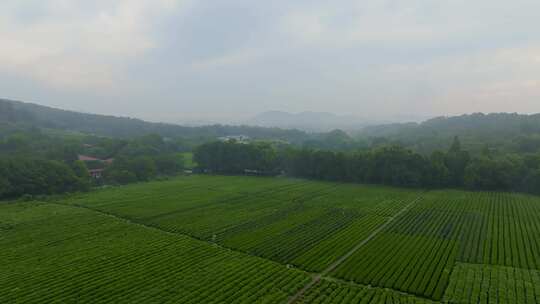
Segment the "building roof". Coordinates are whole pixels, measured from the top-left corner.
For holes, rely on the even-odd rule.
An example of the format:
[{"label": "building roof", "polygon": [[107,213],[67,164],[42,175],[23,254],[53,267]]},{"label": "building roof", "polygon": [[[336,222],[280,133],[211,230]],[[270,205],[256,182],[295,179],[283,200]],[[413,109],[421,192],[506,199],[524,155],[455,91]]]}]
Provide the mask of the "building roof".
[{"label": "building roof", "polygon": [[113,158],[109,158],[104,160],[97,158],[85,155],[78,155],[78,160],[83,161],[96,161],[103,162],[109,164],[113,163],[114,159]]},{"label": "building roof", "polygon": [[83,161],[101,161],[101,159],[95,158],[90,156],[84,155],[78,155],[78,160]]}]

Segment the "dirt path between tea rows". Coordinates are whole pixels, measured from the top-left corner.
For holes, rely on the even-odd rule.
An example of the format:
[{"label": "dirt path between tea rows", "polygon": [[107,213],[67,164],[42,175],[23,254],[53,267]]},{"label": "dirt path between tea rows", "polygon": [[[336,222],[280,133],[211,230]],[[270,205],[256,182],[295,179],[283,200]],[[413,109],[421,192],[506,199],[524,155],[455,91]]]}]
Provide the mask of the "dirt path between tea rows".
[{"label": "dirt path between tea rows", "polygon": [[422,199],[422,196],[418,196],[417,198],[412,201],[404,207],[391,217],[384,223],[376,229],[369,235],[350,250],[345,254],[339,258],[325,269],[322,272],[314,274],[312,280],[301,289],[294,295],[288,299],[287,304],[292,304],[299,300],[307,291],[320,282],[323,277],[327,275],[333,271],[346,260],[350,257],[363,246],[374,238],[391,223],[398,217],[409,209],[413,205]]}]

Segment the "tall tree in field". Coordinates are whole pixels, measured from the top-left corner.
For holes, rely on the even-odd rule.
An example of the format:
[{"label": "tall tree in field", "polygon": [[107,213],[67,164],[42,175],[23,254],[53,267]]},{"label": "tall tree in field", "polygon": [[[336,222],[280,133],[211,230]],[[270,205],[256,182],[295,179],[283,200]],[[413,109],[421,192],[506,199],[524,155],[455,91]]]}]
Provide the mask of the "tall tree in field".
[{"label": "tall tree in field", "polygon": [[468,152],[461,149],[461,143],[458,137],[456,136],[446,156],[445,160],[445,164],[449,171],[449,184],[456,187],[463,186],[464,182],[464,178],[465,170],[470,160],[470,156]]},{"label": "tall tree in field", "polygon": [[445,162],[445,154],[439,151],[435,151],[437,152],[432,153],[430,160],[431,168],[431,174],[429,184],[430,186],[439,187],[443,187],[449,185],[450,173]]}]

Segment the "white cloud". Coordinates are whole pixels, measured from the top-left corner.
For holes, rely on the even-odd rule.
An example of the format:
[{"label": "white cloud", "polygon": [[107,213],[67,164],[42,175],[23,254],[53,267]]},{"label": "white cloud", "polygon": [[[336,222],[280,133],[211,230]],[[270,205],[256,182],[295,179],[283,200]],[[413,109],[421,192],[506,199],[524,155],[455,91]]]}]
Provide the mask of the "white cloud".
[{"label": "white cloud", "polygon": [[511,3],[505,0],[482,0],[470,1],[462,0],[442,1],[420,0],[403,1],[387,0],[343,0],[338,5],[334,2],[314,2],[308,6],[300,6],[284,15],[281,22],[281,29],[289,35],[292,41],[314,44],[318,47],[335,48],[370,44],[382,46],[390,46],[414,48],[421,48],[428,45],[435,46],[441,43],[459,43],[474,42],[475,39],[498,36],[503,44],[508,38],[504,34],[513,33],[523,34],[528,33],[535,34],[538,24],[536,15],[540,8],[540,0],[516,0]]},{"label": "white cloud", "polygon": [[540,82],[539,78],[540,62],[534,59],[540,52],[540,44],[531,44],[517,47],[468,53],[467,55],[443,57],[426,63],[388,66],[384,73],[388,73],[384,79],[405,80],[404,86],[416,82],[420,82],[424,85],[432,88],[433,94],[426,100],[422,101],[426,107],[430,106],[435,112],[458,114],[465,112],[523,112],[527,113],[540,112]]},{"label": "white cloud", "polygon": [[99,105],[84,106],[89,111],[106,112],[114,102],[120,112],[128,107],[149,115],[160,106],[166,111],[187,113],[259,111],[277,108],[296,111],[311,110],[384,115],[415,112],[425,115],[477,111],[540,111],[538,80],[540,65],[539,0],[446,0],[345,0],[334,2],[323,0],[269,1],[232,0],[218,3],[207,0],[93,0],[5,0],[0,2],[0,77],[8,80],[1,91],[23,99],[41,100],[47,92],[54,91],[53,98],[64,99],[64,104],[86,102],[73,100],[73,96],[91,96],[90,92],[100,92],[104,98]]},{"label": "white cloud", "polygon": [[[117,78],[121,76],[124,67],[123,63],[157,47],[152,31],[155,22],[186,3],[172,0],[158,0],[84,1],[54,0],[39,4],[25,6],[24,2],[13,0],[0,3],[0,39],[3,43],[0,49],[0,69],[42,82],[56,88],[73,89],[87,88],[91,89],[114,85]],[[40,9],[40,16],[25,16],[26,10],[35,9],[34,5]]]}]

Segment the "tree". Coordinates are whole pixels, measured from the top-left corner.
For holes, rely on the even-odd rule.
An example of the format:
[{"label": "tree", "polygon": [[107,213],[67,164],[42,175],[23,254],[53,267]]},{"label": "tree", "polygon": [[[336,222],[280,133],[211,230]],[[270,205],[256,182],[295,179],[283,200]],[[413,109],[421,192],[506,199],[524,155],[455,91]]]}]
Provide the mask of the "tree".
[{"label": "tree", "polygon": [[[106,168],[106,175],[110,177],[114,177],[119,176],[119,172],[123,172],[121,176],[128,176],[124,172],[129,172],[134,175],[136,180],[141,181],[146,181],[150,179],[156,175],[156,167],[154,162],[151,157],[144,156],[132,158],[124,157],[120,157],[116,159],[112,165]],[[108,178],[108,180],[115,180],[115,178]]]},{"label": "tree", "polygon": [[170,175],[175,174],[183,170],[184,166],[184,162],[182,156],[182,155],[177,154],[175,155],[164,155],[155,157],[154,160],[157,174],[161,174]]},{"label": "tree", "polygon": [[34,195],[35,194],[51,194],[76,191],[84,191],[88,189],[88,184],[76,176],[72,169],[64,163],[58,161],[40,160],[32,160],[21,158],[0,160],[0,172],[2,176],[0,183],[2,187],[0,194],[3,197],[14,197],[26,194]]},{"label": "tree", "polygon": [[470,157],[468,152],[461,150],[461,144],[459,138],[456,136],[446,156],[445,160],[445,164],[449,171],[449,185],[458,187],[463,185],[464,181],[465,169],[470,161]]},{"label": "tree", "polygon": [[9,196],[10,193],[13,192],[13,188],[9,180],[5,176],[3,173],[1,176],[0,174],[0,198],[3,198]]},{"label": "tree", "polygon": [[90,177],[88,169],[86,166],[86,164],[82,161],[77,160],[72,163],[71,167],[76,175],[81,178],[88,178]]},{"label": "tree", "polygon": [[461,143],[458,136],[455,136],[452,144],[451,145],[450,150],[449,148],[449,153],[458,153],[462,151],[461,147]]},{"label": "tree", "polygon": [[201,145],[194,151],[194,159],[201,169],[217,173],[234,174],[242,174],[246,172],[250,172],[258,174],[277,174],[280,162],[276,152],[271,145],[265,143],[251,144],[244,144],[230,141],[228,142],[214,142]]},{"label": "tree", "polygon": [[432,153],[430,160],[431,170],[430,180],[429,185],[436,187],[443,187],[448,185],[450,180],[450,172],[447,167],[445,163],[445,154],[439,151],[435,151],[437,152]]},{"label": "tree", "polygon": [[532,193],[536,194],[540,194],[540,169],[532,169],[527,175],[524,179],[522,184],[522,188],[521,190]]},{"label": "tree", "polygon": [[519,172],[519,164],[516,164],[507,159],[499,160],[495,160],[485,157],[479,157],[472,160],[465,170],[464,182],[466,187],[472,189],[499,190],[509,190],[514,188],[518,183],[519,177],[521,176]]},{"label": "tree", "polygon": [[123,169],[117,169],[113,170],[106,170],[105,173],[105,178],[107,182],[115,184],[125,184],[132,183],[137,181],[137,177],[133,172]]},{"label": "tree", "polygon": [[399,186],[419,186],[424,184],[424,180],[429,170],[429,162],[418,154],[399,146],[391,146],[372,150],[368,156],[368,165],[366,181],[372,183],[378,183]]}]

